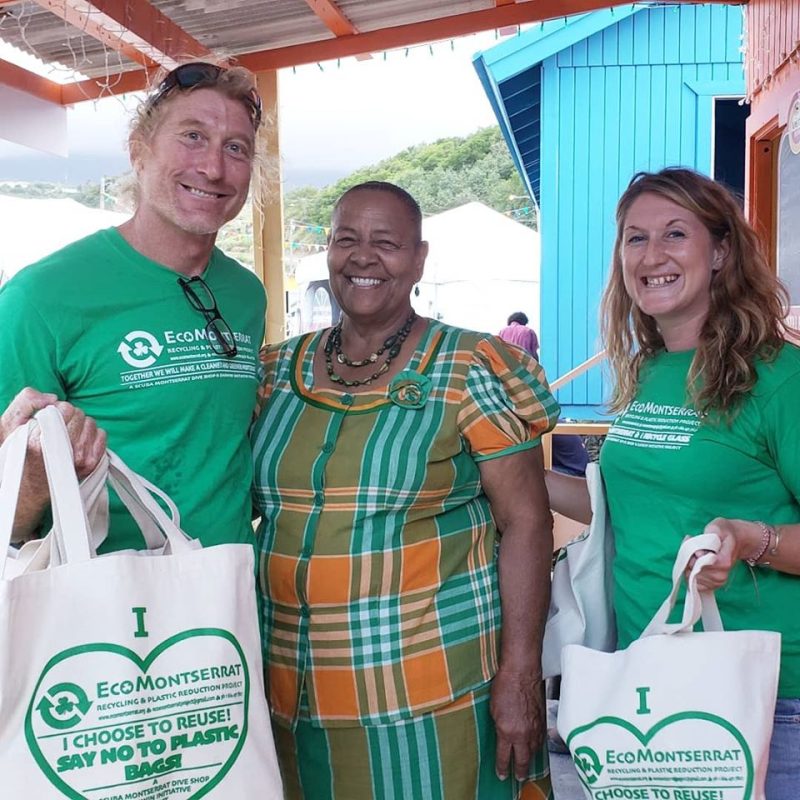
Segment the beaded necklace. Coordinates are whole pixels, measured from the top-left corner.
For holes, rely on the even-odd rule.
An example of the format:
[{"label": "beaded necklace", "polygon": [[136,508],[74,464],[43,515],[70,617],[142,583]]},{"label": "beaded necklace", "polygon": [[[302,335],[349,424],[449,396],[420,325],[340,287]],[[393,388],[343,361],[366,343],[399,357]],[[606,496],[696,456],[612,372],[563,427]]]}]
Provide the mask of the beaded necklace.
[{"label": "beaded necklace", "polygon": [[[380,348],[364,359],[354,361],[347,357],[342,350],[341,345],[342,319],[332,328],[324,347],[326,370],[331,381],[349,387],[368,385],[387,371],[391,363],[399,353],[403,344],[410,332],[417,314],[412,310],[402,327],[395,333],[388,337]],[[353,368],[358,368],[374,365],[382,354],[388,350],[386,358],[377,371],[365,379],[359,379],[347,380],[335,372],[332,355],[335,350],[337,363]]]}]

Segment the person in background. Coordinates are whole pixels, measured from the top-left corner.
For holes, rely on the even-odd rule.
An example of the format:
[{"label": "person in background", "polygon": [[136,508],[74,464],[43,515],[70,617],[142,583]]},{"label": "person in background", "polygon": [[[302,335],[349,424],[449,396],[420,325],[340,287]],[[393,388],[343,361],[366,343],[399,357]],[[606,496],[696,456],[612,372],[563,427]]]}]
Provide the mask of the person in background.
[{"label": "person in background", "polygon": [[507,342],[514,344],[530,353],[534,358],[538,360],[538,350],[539,346],[537,334],[532,328],[528,327],[529,320],[527,316],[524,312],[514,312],[508,317],[507,324],[498,334],[500,338]]},{"label": "person in background", "polygon": [[[614,600],[620,649],[637,639],[670,590],[673,560],[684,538],[701,532],[718,534],[722,545],[713,565],[702,570],[697,581],[701,589],[720,589],[717,599],[725,630],[760,629],[781,632],[782,652],[778,694],[766,787],[767,800],[795,800],[800,784],[800,630],[796,618],[800,595],[800,348],[786,341],[788,298],[764,256],[757,236],[743,216],[739,203],[723,185],[688,169],[668,168],[656,173],[637,173],[616,207],[617,232],[610,275],[602,303],[604,340],[615,381],[610,407],[618,415],[602,447],[600,461],[615,539]],[[547,482],[552,508],[570,517],[588,522],[591,516],[585,480],[549,472]]]},{"label": "person in background", "polygon": [[[588,454],[580,436],[572,434],[553,434],[552,439],[552,468],[569,475],[584,476],[589,459]],[[522,348],[538,360],[538,352],[539,342],[535,331],[528,326],[528,317],[522,312],[513,312],[508,319],[508,325],[500,331],[498,335],[502,340]]]},{"label": "person in background", "polygon": [[[58,402],[72,433],[79,472],[85,475],[105,450],[96,426],[107,433],[108,443],[128,464],[168,493],[180,508],[183,529],[207,545],[225,541],[253,541],[249,490],[253,468],[247,434],[256,402],[258,349],[263,338],[266,297],[257,276],[214,247],[219,227],[237,215],[245,201],[256,163],[256,136],[262,120],[261,103],[250,71],[193,61],[172,69],[140,106],[131,126],[129,150],[136,181],[136,210],[130,221],[80,240],[22,270],[0,289],[0,317],[10,345],[0,355],[0,409],[11,403],[0,426],[2,437],[44,405]],[[26,471],[24,501],[15,521],[15,538],[34,536],[48,502],[47,485],[39,463]],[[115,498],[111,510],[110,531],[102,551],[144,546],[138,528]]]},{"label": "person in background", "polygon": [[412,196],[393,184],[373,182],[351,188],[336,202],[327,254],[331,287],[344,315],[336,325],[268,348],[263,357],[262,410],[251,434],[255,465],[254,502],[262,517],[259,530],[264,652],[279,756],[287,798],[367,800],[384,797],[531,800],[551,797],[546,749],[541,644],[549,597],[552,525],[544,486],[540,436],[553,426],[559,410],[539,365],[530,355],[487,334],[469,332],[415,315],[409,297],[421,277],[428,248],[421,238],[421,211]]}]

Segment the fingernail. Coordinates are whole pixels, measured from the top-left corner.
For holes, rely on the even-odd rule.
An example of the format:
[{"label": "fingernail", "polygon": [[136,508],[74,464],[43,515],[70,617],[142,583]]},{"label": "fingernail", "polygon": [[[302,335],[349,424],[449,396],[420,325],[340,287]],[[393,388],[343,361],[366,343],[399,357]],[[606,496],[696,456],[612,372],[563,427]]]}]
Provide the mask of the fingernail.
[{"label": "fingernail", "polygon": [[508,776],[507,773],[503,774],[505,773],[496,772],[497,778],[501,781],[505,781]]}]

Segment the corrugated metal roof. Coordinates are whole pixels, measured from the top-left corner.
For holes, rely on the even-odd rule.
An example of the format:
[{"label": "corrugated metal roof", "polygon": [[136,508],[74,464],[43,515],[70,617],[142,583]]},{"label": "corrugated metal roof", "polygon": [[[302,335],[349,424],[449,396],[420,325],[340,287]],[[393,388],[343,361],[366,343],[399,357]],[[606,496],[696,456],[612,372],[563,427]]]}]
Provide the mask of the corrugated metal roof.
[{"label": "corrugated metal roof", "polygon": [[[0,39],[36,57],[48,65],[64,65],[92,79],[92,85],[80,84],[62,90],[0,60],[0,82],[55,102],[71,102],[111,91],[128,91],[145,86],[146,78],[141,66],[152,67],[155,61],[172,65],[176,59],[208,50],[218,56],[239,56],[248,67],[259,71],[388,49],[490,29],[568,15],[604,7],[629,5],[625,0],[520,0],[510,4],[492,0],[0,0]],[[94,38],[87,26],[97,28]],[[348,33],[348,19],[355,32]]]},{"label": "corrugated metal roof", "polygon": [[355,25],[362,32],[452,16],[494,7],[494,0],[441,0],[437,2],[429,2],[429,0],[376,0],[341,0],[338,4],[344,13]]},{"label": "corrugated metal roof", "polygon": [[[220,54],[238,55],[330,39],[335,36],[304,0],[151,0],[152,4],[174,23],[210,50]],[[138,69],[140,65],[109,48],[30,0],[0,5],[0,39],[37,57],[47,64],[62,64],[75,69],[88,77],[101,78],[109,74]],[[336,4],[361,33],[494,8],[493,0],[341,0]]]}]

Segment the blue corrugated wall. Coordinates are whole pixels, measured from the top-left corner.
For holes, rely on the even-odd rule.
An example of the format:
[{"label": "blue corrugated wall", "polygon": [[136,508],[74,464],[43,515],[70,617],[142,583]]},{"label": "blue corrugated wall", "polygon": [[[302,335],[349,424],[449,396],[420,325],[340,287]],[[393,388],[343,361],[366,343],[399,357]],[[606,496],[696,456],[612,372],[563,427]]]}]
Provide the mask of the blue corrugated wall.
[{"label": "blue corrugated wall", "polygon": [[[687,6],[646,8],[544,60],[541,69],[541,135],[540,194],[542,243],[541,298],[541,337],[543,362],[550,379],[566,373],[599,350],[598,308],[614,238],[614,211],[617,199],[636,170],[656,170],[667,165],[687,165],[710,174],[712,162],[713,96],[744,94],[741,45],[742,9],[735,6]],[[606,397],[601,368],[597,367],[558,393],[566,416],[590,419]]]}]

